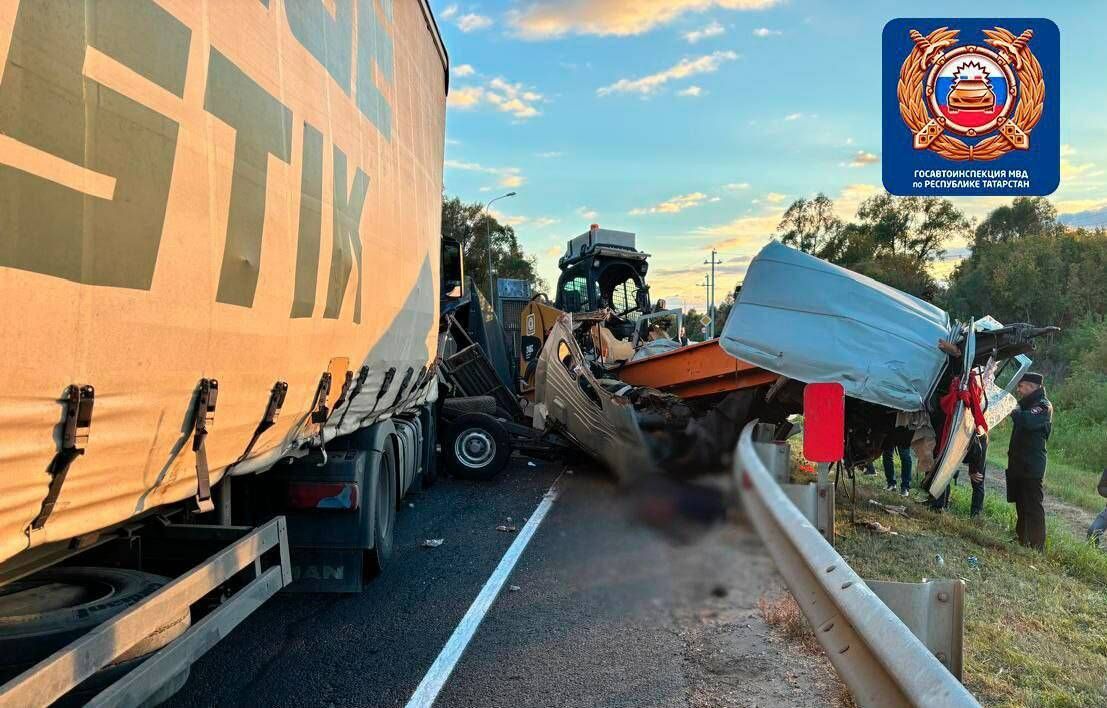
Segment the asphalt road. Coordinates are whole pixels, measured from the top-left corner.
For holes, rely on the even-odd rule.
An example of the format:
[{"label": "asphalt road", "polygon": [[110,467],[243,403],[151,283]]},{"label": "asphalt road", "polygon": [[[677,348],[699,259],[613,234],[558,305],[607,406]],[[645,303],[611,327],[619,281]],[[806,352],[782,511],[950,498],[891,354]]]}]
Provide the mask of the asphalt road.
[{"label": "asphalt road", "polygon": [[[766,628],[755,606],[762,596],[779,592],[779,582],[759,540],[739,524],[720,526],[681,545],[631,519],[623,495],[609,476],[583,466],[566,472],[560,464],[516,460],[494,483],[442,480],[430,490],[410,495],[397,521],[394,563],[364,592],[355,596],[282,594],[270,601],[194,665],[188,685],[168,703],[172,706],[404,706],[516,535],[495,530],[509,518],[520,528],[556,479],[560,495],[516,566],[504,589],[489,611],[438,697],[437,706],[717,706],[825,704],[836,688],[823,660],[800,652]],[[426,538],[444,538],[440,548],[420,547]]]}]

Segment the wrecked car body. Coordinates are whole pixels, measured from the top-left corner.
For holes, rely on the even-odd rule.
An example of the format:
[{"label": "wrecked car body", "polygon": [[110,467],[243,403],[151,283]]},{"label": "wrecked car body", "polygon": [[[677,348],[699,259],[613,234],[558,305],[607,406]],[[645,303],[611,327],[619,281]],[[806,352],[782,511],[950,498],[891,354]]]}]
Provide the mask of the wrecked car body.
[{"label": "wrecked car body", "polygon": [[[841,382],[847,395],[845,464],[850,468],[873,460],[891,440],[897,445],[911,444],[916,452],[929,494],[940,496],[961,463],[973,437],[1003,420],[1015,406],[1012,390],[1031,363],[1025,355],[1033,350],[1033,339],[1056,332],[1056,328],[1017,324],[1005,326],[990,317],[969,323],[953,322],[942,309],[866,277],[775,242],[768,244],[751,263],[739,297],[724,328],[720,345],[733,356],[800,383]],[[956,401],[948,411],[942,407],[942,400]]]},{"label": "wrecked car body", "polygon": [[[1021,324],[1005,326],[990,317],[967,323],[955,322],[942,309],[858,274],[773,242],[753,260],[720,340],[681,346],[677,341],[644,356],[611,356],[623,343],[607,327],[617,314],[608,309],[561,313],[545,333],[534,371],[534,427],[559,431],[623,477],[654,468],[679,477],[703,474],[724,467],[744,424],[756,419],[774,426],[781,440],[792,428],[791,416],[801,414],[804,385],[819,382],[841,382],[847,395],[844,466],[851,469],[875,459],[888,444],[913,445],[930,495],[940,496],[957,470],[974,436],[1002,421],[1016,405],[1012,391],[1031,361],[1024,355],[1033,350],[1032,339],[1056,330]],[[644,351],[636,339],[632,351]]]}]

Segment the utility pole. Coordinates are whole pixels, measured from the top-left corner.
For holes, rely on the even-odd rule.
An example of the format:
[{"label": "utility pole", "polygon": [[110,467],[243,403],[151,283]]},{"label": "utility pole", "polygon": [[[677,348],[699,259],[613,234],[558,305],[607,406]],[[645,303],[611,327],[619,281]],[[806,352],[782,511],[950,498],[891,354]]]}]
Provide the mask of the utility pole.
[{"label": "utility pole", "polygon": [[493,278],[492,261],[492,246],[490,228],[491,216],[489,212],[490,206],[496,201],[506,198],[515,196],[517,193],[513,191],[494,198],[485,205],[484,211],[486,215],[486,235],[487,257],[488,283],[489,301],[495,312],[495,290]]},{"label": "utility pole", "polygon": [[[711,285],[709,275],[705,273],[703,282],[696,285],[705,289],[705,298],[708,302],[707,308],[710,309],[710,291]],[[707,334],[706,325],[703,330],[705,335]],[[705,341],[711,337],[705,336]]]},{"label": "utility pole", "polygon": [[711,318],[709,339],[715,337],[715,318],[716,309],[715,286],[716,282],[715,267],[723,262],[716,260],[717,250],[713,247],[711,252],[711,256],[709,260],[704,261],[704,264],[710,264],[711,268],[710,275],[710,279],[708,315]]}]

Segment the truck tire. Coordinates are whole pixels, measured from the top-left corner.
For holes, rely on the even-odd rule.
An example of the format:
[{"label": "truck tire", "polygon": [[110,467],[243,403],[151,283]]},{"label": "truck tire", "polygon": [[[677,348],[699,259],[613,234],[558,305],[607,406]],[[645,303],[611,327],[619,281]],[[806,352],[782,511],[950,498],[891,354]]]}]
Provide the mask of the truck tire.
[{"label": "truck tire", "polygon": [[456,397],[443,400],[442,405],[442,415],[448,419],[469,413],[481,413],[492,414],[497,412],[498,408],[495,397],[489,396],[472,396],[470,397]]},{"label": "truck tire", "polygon": [[[0,588],[0,675],[28,667],[48,656],[94,627],[117,615],[169,583],[169,578],[132,570],[92,567],[59,567],[45,570]],[[160,627],[118,658],[112,665],[122,664],[155,651],[182,634],[190,625],[190,614],[187,609],[179,615],[165,618]]]},{"label": "truck tire", "polygon": [[370,577],[375,577],[383,572],[393,554],[394,533],[397,498],[396,492],[397,476],[395,449],[390,438],[380,456],[376,479],[376,485],[373,502],[375,506],[373,536],[373,548],[367,552],[366,568]]},{"label": "truck tire", "polygon": [[511,453],[510,436],[500,422],[492,416],[484,413],[467,413],[449,422],[443,448],[451,473],[460,478],[474,480],[489,480],[496,476],[507,463]]}]

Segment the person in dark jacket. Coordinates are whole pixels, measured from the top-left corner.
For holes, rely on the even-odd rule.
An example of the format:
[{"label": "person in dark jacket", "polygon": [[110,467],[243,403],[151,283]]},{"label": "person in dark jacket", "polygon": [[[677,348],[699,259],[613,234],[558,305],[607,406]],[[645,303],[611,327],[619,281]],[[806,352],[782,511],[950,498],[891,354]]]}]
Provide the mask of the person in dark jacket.
[{"label": "person in dark jacket", "polygon": [[[1107,530],[1107,507],[1099,513],[1089,528],[1087,533],[1089,539],[1094,539],[1098,545],[1100,539]],[[1107,469],[1103,469],[1097,488],[1099,495],[1103,497],[1107,497]]]},{"label": "person in dark jacket", "polygon": [[1043,503],[1043,480],[1047,463],[1047,442],[1051,433],[1053,408],[1046,395],[1042,374],[1026,373],[1018,384],[1019,408],[1012,414],[1013,428],[1008,453],[1007,486],[1008,501],[1015,504],[1017,516],[1016,531],[1020,544],[1044,551],[1045,537],[1045,517]]}]

